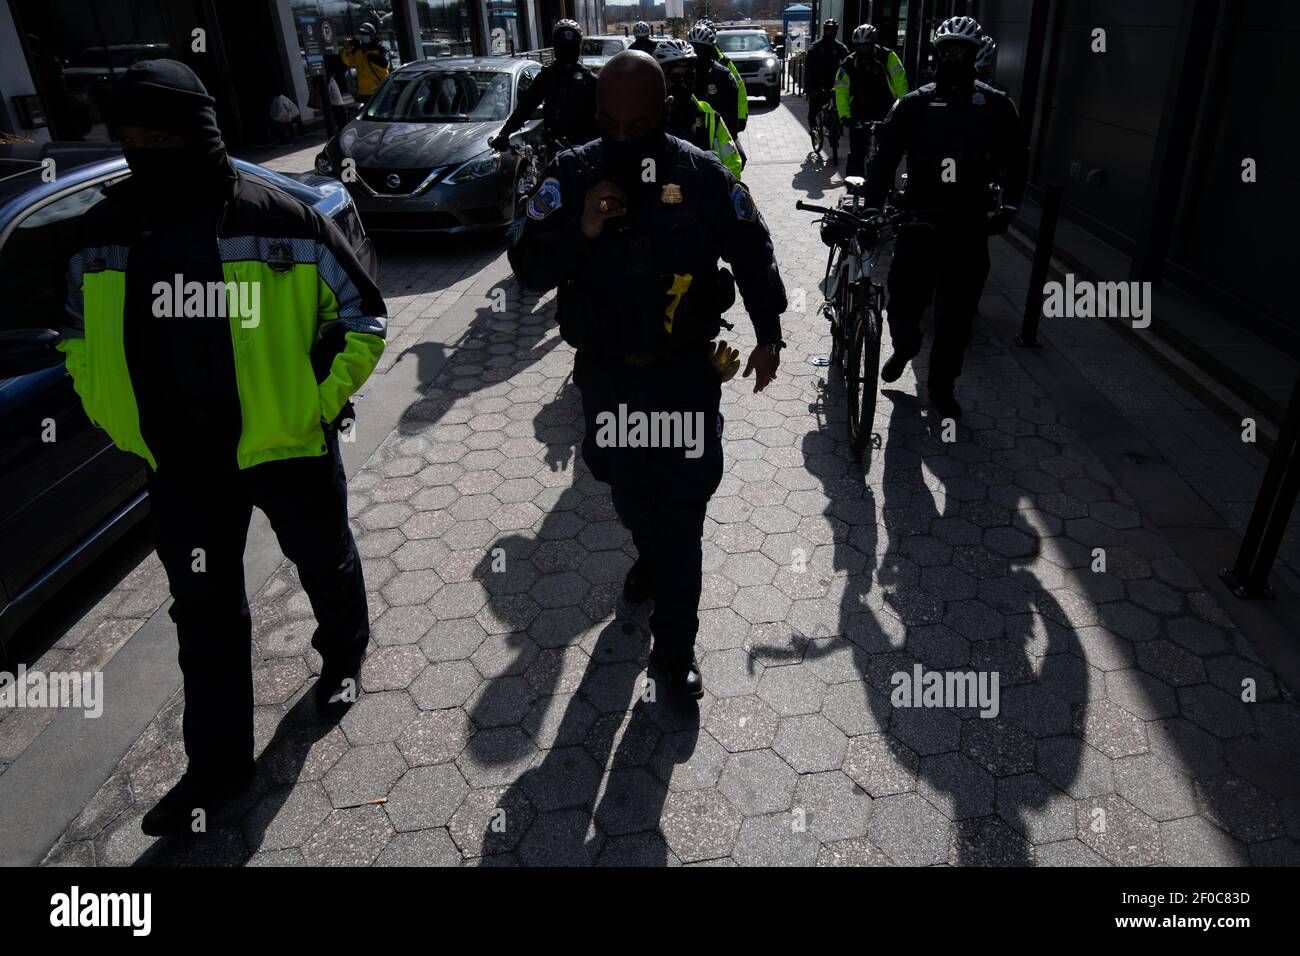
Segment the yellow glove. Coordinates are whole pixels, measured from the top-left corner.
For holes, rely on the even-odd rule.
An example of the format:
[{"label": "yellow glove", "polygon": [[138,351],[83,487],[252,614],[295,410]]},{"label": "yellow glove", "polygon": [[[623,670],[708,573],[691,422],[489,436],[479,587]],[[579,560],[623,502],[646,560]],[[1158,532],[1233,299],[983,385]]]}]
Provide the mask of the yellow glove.
[{"label": "yellow glove", "polygon": [[735,376],[740,367],[739,353],[737,349],[729,347],[725,340],[721,340],[715,344],[711,345],[709,356],[712,363],[719,374],[722,382],[726,382]]}]

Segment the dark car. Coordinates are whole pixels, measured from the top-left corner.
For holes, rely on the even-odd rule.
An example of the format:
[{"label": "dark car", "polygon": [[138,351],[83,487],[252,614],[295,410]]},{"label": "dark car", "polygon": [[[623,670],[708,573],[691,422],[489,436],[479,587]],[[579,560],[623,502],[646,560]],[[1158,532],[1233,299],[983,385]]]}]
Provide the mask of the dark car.
[{"label": "dark car", "polygon": [[[0,650],[19,625],[70,576],[112,543],[145,513],[144,465],[137,457],[118,450],[86,417],[60,354],[51,347],[63,322],[66,266],[78,240],[81,216],[103,198],[104,188],[130,174],[119,152],[78,144],[66,147],[24,145],[0,147],[0,287],[6,291],[0,310]],[[373,250],[346,191],[337,182],[310,174],[293,178],[236,159],[238,168],[316,207],[339,225],[372,275],[376,268]],[[46,183],[41,160],[54,160],[58,175]]]},{"label": "dark car", "polygon": [[[363,110],[333,137],[316,159],[316,172],[344,180],[369,231],[442,231],[454,233],[493,230],[507,225],[514,215],[517,184],[527,165],[520,150],[496,151],[487,142],[499,132],[520,97],[540,72],[541,64],[531,60],[499,57],[466,57],[412,62],[389,74]],[[512,143],[537,142],[540,117],[533,117],[512,139]]]}]

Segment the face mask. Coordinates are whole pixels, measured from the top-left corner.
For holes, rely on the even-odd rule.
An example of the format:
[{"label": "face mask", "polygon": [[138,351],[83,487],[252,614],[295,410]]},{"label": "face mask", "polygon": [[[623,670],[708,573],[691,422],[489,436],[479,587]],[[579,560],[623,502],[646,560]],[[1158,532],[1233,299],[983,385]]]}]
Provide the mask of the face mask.
[{"label": "face mask", "polygon": [[973,64],[959,61],[946,61],[940,60],[937,65],[935,78],[937,86],[949,89],[962,89],[972,87],[976,73]]},{"label": "face mask", "polygon": [[680,118],[694,112],[695,108],[692,98],[694,84],[689,82],[675,82],[667,87],[667,94],[672,97],[671,111],[674,117]]},{"label": "face mask", "polygon": [[565,64],[577,62],[578,56],[578,45],[570,43],[564,43],[554,45],[554,52],[556,61]]},{"label": "face mask", "polygon": [[655,184],[643,182],[642,176],[644,160],[658,156],[665,141],[665,131],[662,126],[646,134],[629,141],[618,141],[606,135],[602,137],[602,149],[606,168],[616,184],[627,194],[641,193]]},{"label": "face mask", "polygon": [[180,197],[197,197],[202,191],[203,186],[210,181],[219,161],[224,159],[224,154],[219,151],[215,153],[207,146],[199,145],[133,149],[124,149],[123,154],[131,171],[139,195],[147,197],[164,197],[172,201]]}]

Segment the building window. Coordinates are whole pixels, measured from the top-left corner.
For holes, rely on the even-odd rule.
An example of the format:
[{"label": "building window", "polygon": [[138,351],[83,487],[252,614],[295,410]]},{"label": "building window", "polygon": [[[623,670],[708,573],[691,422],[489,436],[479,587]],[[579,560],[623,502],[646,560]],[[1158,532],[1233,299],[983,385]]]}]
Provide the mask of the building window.
[{"label": "building window", "polygon": [[421,56],[426,59],[442,57],[473,55],[471,24],[472,11],[470,0],[417,0],[417,20],[420,32]]}]

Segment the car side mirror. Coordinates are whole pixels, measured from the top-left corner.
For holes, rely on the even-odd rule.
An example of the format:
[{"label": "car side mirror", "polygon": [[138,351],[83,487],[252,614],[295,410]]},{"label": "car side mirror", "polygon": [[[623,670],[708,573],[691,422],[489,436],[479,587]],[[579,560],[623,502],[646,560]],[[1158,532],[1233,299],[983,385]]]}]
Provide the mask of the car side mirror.
[{"label": "car side mirror", "polygon": [[61,337],[59,332],[45,327],[0,331],[0,377],[11,377],[28,374],[60,364],[64,358],[54,347]]}]

